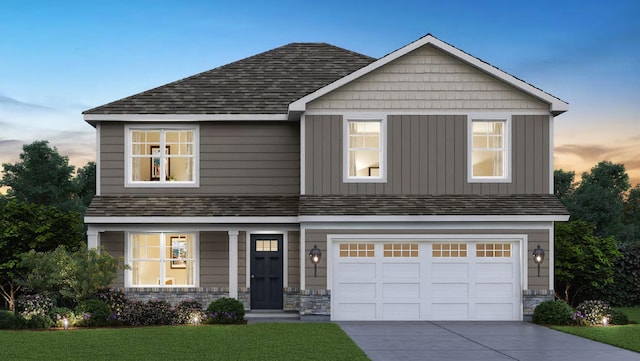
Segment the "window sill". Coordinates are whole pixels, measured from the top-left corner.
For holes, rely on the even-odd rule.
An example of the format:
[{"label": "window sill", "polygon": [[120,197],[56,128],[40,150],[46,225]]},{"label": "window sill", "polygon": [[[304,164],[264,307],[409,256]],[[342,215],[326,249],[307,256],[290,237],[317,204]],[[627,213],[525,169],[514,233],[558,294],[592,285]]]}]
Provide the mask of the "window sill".
[{"label": "window sill", "polygon": [[512,181],[510,177],[509,178],[505,178],[501,177],[500,178],[480,177],[477,177],[473,178],[468,178],[467,181],[469,183],[511,183]]},{"label": "window sill", "polygon": [[200,183],[194,182],[185,182],[171,181],[167,182],[149,181],[143,182],[135,182],[125,183],[125,187],[140,188],[198,188]]},{"label": "window sill", "polygon": [[386,178],[380,177],[362,177],[358,178],[344,178],[343,181],[345,183],[387,183],[387,182]]}]

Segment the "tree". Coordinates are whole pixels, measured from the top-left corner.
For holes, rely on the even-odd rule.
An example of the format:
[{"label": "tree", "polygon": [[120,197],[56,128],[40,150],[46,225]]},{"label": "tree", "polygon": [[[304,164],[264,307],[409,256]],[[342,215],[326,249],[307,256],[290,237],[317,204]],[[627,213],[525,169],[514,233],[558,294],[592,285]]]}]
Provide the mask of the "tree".
[{"label": "tree", "polygon": [[83,212],[86,209],[95,195],[96,191],[96,162],[90,162],[85,166],[78,169],[76,177],[73,180],[75,191],[79,202],[83,208]]},{"label": "tree", "polygon": [[15,298],[20,287],[15,283],[15,279],[21,276],[25,270],[20,265],[22,254],[31,250],[40,251],[47,251],[55,249],[59,245],[64,245],[73,250],[77,249],[85,240],[82,218],[80,214],[75,212],[65,212],[53,207],[26,203],[13,199],[0,203],[0,293],[9,307],[13,311]]},{"label": "tree", "polygon": [[565,204],[569,201],[575,190],[575,185],[574,181],[575,177],[575,172],[571,171],[565,171],[561,169],[554,171],[554,194]]},{"label": "tree", "polygon": [[630,187],[629,179],[623,164],[617,164],[607,161],[603,161],[594,166],[589,173],[583,173],[582,178],[569,200],[565,204],[569,210],[572,220],[581,220],[595,224],[595,234],[602,237],[618,235],[623,229],[622,215],[625,196]]},{"label": "tree", "polygon": [[27,271],[20,282],[25,288],[33,292],[45,295],[51,298],[58,300],[59,304],[64,304],[64,300],[70,300],[74,303],[88,298],[101,289],[107,286],[115,279],[117,270],[124,267],[122,262],[116,259],[104,251],[100,252],[94,249],[87,249],[84,245],[76,251],[69,251],[63,246],[59,246],[55,250],[47,252],[39,252],[31,251],[23,255],[21,264]]},{"label": "tree", "polygon": [[555,228],[555,289],[561,294],[557,295],[568,303],[573,304],[580,300],[581,295],[602,287],[613,282],[614,261],[620,254],[616,245],[615,237],[601,237],[594,235],[595,226],[583,221],[573,221],[564,223],[556,223]]},{"label": "tree", "polygon": [[7,195],[21,201],[43,205],[54,206],[67,210],[77,209],[74,195],[75,191],[72,177],[75,167],[69,164],[68,157],[60,155],[55,147],[52,150],[47,141],[41,140],[23,146],[23,151],[20,155],[21,161],[12,164],[6,163],[2,165],[4,170],[0,185],[9,187]]}]

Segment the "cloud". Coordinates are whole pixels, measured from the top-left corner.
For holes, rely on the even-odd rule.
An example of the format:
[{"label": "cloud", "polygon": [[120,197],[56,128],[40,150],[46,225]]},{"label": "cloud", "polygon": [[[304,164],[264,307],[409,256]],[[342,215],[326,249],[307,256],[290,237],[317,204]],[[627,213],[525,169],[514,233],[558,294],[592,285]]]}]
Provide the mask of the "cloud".
[{"label": "cloud", "polygon": [[46,106],[33,103],[29,103],[18,100],[5,95],[0,94],[0,107],[8,107],[23,110],[42,110],[53,109]]}]

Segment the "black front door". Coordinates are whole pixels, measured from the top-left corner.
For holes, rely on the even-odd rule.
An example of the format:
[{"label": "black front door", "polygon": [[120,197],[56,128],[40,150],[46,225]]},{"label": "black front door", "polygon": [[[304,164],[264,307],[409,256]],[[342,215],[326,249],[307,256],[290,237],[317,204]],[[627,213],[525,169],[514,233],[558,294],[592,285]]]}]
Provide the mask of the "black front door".
[{"label": "black front door", "polygon": [[250,239],[251,265],[251,309],[283,309],[283,234],[269,235],[252,234]]}]

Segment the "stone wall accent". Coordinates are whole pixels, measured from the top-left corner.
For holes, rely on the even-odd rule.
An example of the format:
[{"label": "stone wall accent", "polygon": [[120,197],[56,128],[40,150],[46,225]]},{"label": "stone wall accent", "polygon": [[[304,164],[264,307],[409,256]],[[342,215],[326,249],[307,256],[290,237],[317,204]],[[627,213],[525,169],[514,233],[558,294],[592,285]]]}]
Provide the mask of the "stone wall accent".
[{"label": "stone wall accent", "polygon": [[300,306],[300,292],[299,288],[293,287],[288,287],[283,289],[283,311],[298,311]]},{"label": "stone wall accent", "polygon": [[531,320],[534,311],[538,304],[546,301],[553,300],[555,296],[554,290],[523,290],[523,312],[524,320]]},{"label": "stone wall accent", "polygon": [[322,289],[318,290],[307,290],[309,289],[299,291],[299,314],[302,316],[310,316],[314,315],[321,316],[330,316],[331,312],[331,291]]},{"label": "stone wall accent", "polygon": [[143,302],[163,300],[175,307],[180,301],[198,301],[205,310],[211,302],[219,298],[228,297],[229,293],[229,289],[216,287],[210,288],[176,287],[174,288],[126,288],[122,290],[128,299]]},{"label": "stone wall accent", "polygon": [[248,288],[239,288],[238,293],[238,300],[242,302],[243,305],[245,310],[249,310],[251,306],[251,296],[250,289]]}]

